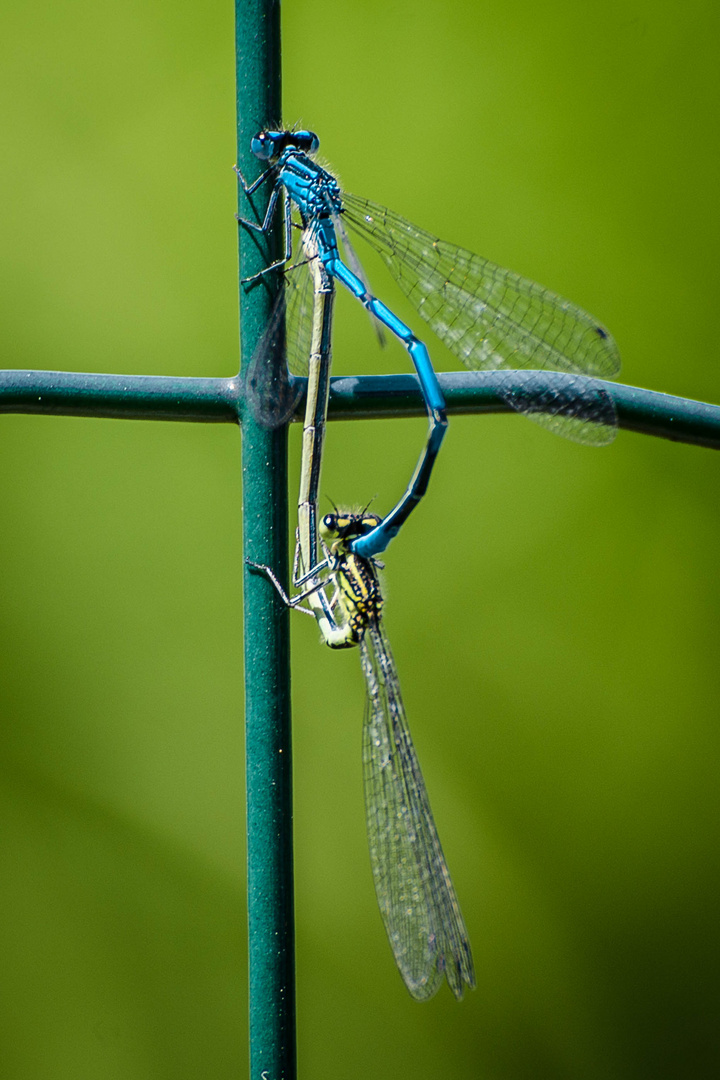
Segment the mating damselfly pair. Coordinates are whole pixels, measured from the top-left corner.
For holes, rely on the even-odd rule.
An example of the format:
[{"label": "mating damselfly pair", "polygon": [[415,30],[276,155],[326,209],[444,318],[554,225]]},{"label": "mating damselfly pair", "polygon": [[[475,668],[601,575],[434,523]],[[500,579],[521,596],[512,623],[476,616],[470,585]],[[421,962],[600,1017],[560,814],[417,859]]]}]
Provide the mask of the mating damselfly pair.
[{"label": "mating damselfly pair", "polygon": [[[377,204],[341,192],[333,175],[313,161],[320,141],[311,131],[260,131],[250,145],[255,156],[270,165],[252,185],[237,173],[248,198],[267,180],[273,185],[261,221],[238,218],[248,229],[264,234],[271,226],[280,198],[284,198],[285,247],[283,258],[244,282],[249,287],[271,272],[282,273],[283,283],[275,309],[245,376],[246,396],[257,421],[271,427],[287,422],[299,398],[286,372],[308,375],[293,585],[303,590],[291,600],[270,567],[250,564],[267,576],[289,606],[314,614],[326,643],[335,649],[359,645],[367,692],[363,753],[368,838],[379,906],[398,967],[411,994],[421,1001],[433,995],[445,976],[456,997],[475,982],[468,938],[440,843],[407,724],[394,662],[381,620],[382,598],[374,557],[385,549],[424,495],[447,425],[444,399],[425,344],[372,292],[346,233],[345,224],[375,247],[416,309],[444,343],[472,369],[505,371],[501,394],[510,405],[558,433],[597,446],[613,438],[616,422],[612,400],[597,379],[615,374],[619,368],[618,350],[608,331],[586,312],[546,289],[463,249],[439,240]],[[430,422],[428,437],[406,492],[386,516],[334,512],[317,521],[317,505],[329,387],[335,279],[341,282],[406,348],[415,366]],[[533,391],[532,369],[564,371],[563,390],[539,396]],[[300,233],[300,248],[293,258],[293,225]]]}]

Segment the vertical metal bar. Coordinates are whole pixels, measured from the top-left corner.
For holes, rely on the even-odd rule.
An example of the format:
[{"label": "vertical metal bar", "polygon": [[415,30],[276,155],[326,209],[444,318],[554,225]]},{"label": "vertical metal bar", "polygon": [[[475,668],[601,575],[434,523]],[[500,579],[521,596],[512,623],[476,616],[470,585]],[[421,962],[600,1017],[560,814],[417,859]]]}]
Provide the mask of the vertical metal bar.
[{"label": "vertical metal bar", "polygon": [[[248,867],[250,1080],[294,1080],[296,1073],[290,710],[289,616],[269,582],[244,570],[244,628]],[[280,0],[236,0],[238,164],[249,181],[259,174],[260,163],[249,153],[250,137],[260,129],[278,124],[281,114],[280,45]],[[243,516],[244,556],[275,568],[281,579],[287,581],[287,431],[268,432],[258,427],[250,415],[242,413]],[[248,291],[240,284],[242,367],[247,365],[271,312],[280,277],[275,274]],[[267,239],[241,228],[239,241],[242,272],[247,277],[281,255],[280,228],[273,229]],[[264,184],[252,199],[261,215],[267,203],[268,192]],[[241,190],[238,212],[249,218],[253,213]]]}]

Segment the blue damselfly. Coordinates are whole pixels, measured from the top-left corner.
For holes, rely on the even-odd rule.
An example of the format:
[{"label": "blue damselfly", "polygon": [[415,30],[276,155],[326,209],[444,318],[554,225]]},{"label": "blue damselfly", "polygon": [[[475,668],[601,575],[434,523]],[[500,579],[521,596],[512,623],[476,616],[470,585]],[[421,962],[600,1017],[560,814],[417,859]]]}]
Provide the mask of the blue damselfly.
[{"label": "blue damselfly", "polygon": [[[445,345],[471,369],[505,371],[502,395],[511,406],[559,434],[593,445],[603,445],[613,439],[617,422],[613,402],[596,379],[611,377],[619,371],[619,354],[611,334],[589,314],[552,291],[457,246],[442,241],[374,202],[341,192],[335,177],[312,160],[320,141],[312,131],[260,131],[251,144],[254,155],[270,165],[250,186],[237,173],[248,197],[267,179],[273,186],[261,224],[241,217],[244,226],[261,233],[268,231],[280,199],[284,194],[285,256],[245,282],[250,284],[271,271],[282,271],[289,291],[287,349],[290,371],[304,373],[309,353],[311,290],[309,275],[301,268],[308,255],[291,267],[293,207],[299,211],[304,248],[312,247],[331,281],[337,279],[405,345],[417,371],[430,421],[429,436],[408,489],[393,510],[373,529],[352,541],[352,550],[367,557],[382,552],[423,496],[446,429],[445,403],[426,347],[396,315],[372,294],[346,233],[345,224],[361,236],[378,252],[409,299]],[[270,425],[286,421],[296,403],[283,366],[271,362],[280,358],[286,301],[284,293],[252,361],[246,385],[258,419]],[[563,371],[572,377],[560,391],[536,396],[531,369]],[[339,244],[343,247],[347,263],[340,256]]]}]

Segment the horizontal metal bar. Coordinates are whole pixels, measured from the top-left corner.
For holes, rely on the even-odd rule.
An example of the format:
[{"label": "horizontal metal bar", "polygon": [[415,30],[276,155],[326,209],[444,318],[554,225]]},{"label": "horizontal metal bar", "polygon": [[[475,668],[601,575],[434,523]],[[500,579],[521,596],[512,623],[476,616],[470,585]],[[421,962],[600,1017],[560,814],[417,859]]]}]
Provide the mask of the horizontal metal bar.
[{"label": "horizontal metal bar", "polygon": [[[227,379],[151,376],[127,376],[38,371],[0,370],[0,412],[37,413],[139,419],[237,423],[242,403],[242,384],[238,376]],[[600,383],[616,404],[620,427],[657,437],[720,449],[720,406],[610,382]],[[405,417],[426,415],[417,377],[412,374],[397,375],[340,377],[331,379],[329,420],[340,420],[377,418],[388,415]],[[439,380],[450,415],[513,411],[498,391],[508,389],[508,371],[440,373]],[[554,372],[522,372],[523,388],[526,394],[531,373],[538,395],[561,388],[568,376]],[[293,420],[301,421],[305,404],[301,398]]]},{"label": "horizontal metal bar", "polygon": [[[671,440],[720,449],[720,406],[607,381],[592,380],[606,391],[615,404],[620,428]],[[340,377],[331,380],[329,419],[368,419],[390,414],[396,416],[417,416],[426,414],[416,375],[405,375]],[[444,373],[438,376],[449,414],[463,414],[513,412],[512,408],[500,394],[500,388],[508,392],[508,371]],[[565,381],[579,378],[556,372],[520,372],[525,397],[530,397],[528,381],[532,378],[533,391],[540,398],[549,391],[560,390]],[[302,418],[302,401],[297,408],[294,421]]]},{"label": "horizontal metal bar", "polygon": [[35,413],[129,419],[171,420],[238,423],[239,376],[229,379],[159,376],[133,376],[26,370],[2,370],[0,374],[0,412],[19,413]]}]

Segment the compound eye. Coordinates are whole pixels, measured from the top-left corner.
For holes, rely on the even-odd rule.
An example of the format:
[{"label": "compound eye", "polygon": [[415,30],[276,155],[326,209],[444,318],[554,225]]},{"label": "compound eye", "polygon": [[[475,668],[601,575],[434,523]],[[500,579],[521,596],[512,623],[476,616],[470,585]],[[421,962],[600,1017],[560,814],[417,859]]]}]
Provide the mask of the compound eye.
[{"label": "compound eye", "polygon": [[259,160],[268,160],[273,156],[275,148],[273,140],[268,137],[266,132],[260,131],[251,141],[251,151]]},{"label": "compound eye", "polygon": [[333,530],[336,524],[336,520],[335,515],[329,514],[324,516],[322,523],[324,527],[328,530]]}]

